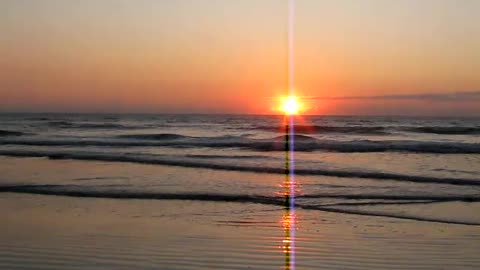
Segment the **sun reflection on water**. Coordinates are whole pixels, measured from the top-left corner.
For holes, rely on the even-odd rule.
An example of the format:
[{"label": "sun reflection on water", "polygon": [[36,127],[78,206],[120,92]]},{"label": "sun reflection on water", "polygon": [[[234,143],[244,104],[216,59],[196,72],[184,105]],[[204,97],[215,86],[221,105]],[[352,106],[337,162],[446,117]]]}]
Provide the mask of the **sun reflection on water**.
[{"label": "sun reflection on water", "polygon": [[286,209],[281,221],[284,232],[284,236],[282,242],[282,250],[285,255],[285,265],[284,269],[289,270],[295,270],[295,232],[296,228],[295,201],[295,193],[296,185],[294,177],[293,148],[294,144],[293,140],[294,136],[293,124],[294,116],[287,116],[284,123],[285,125],[285,178],[283,183],[281,186],[284,191],[280,193],[285,200],[284,207]]}]

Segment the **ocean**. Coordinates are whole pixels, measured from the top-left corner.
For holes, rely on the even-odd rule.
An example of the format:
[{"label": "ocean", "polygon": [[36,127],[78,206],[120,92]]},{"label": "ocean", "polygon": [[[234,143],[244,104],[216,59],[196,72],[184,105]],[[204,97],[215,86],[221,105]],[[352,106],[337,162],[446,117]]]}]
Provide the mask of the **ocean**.
[{"label": "ocean", "polygon": [[[94,268],[101,262],[99,269],[138,267],[145,269],[249,269],[277,269],[283,265],[282,256],[284,190],[286,154],[285,143],[286,136],[283,116],[231,115],[90,114],[1,114],[0,120],[0,199],[10,218],[4,223],[0,253],[10,251],[0,256],[0,269],[30,268],[42,263],[47,269]],[[295,207],[297,211],[297,261],[298,269],[420,268],[425,269],[479,269],[480,261],[476,253],[480,247],[480,118],[468,118],[322,116],[296,116],[294,129]],[[171,233],[162,232],[162,245],[149,243],[159,233],[154,229],[131,225],[114,226],[126,222],[134,222],[135,218],[151,218],[158,217]],[[120,247],[126,241],[145,251],[122,261]],[[101,216],[116,216],[107,228],[90,224],[82,215],[95,219]],[[51,240],[39,240],[27,233],[38,221]],[[75,248],[66,244],[64,237],[73,235],[68,219],[92,229],[75,228]],[[205,229],[188,238],[188,245],[181,241],[188,233],[174,227],[190,228],[189,223]],[[205,255],[195,248],[207,244],[218,253]],[[144,254],[162,257],[145,264]],[[31,216],[49,216],[56,211],[60,213],[48,221]],[[266,244],[276,247],[273,252],[261,253]],[[99,257],[86,264],[84,259],[96,252]],[[89,242],[86,232],[97,236],[97,243]],[[87,250],[104,244],[108,247],[101,251]],[[112,229],[116,238],[102,238]],[[61,256],[64,264],[50,264]],[[67,245],[70,252],[58,254]],[[57,224],[54,230],[48,229],[51,223]],[[359,244],[366,248],[351,249]],[[225,240],[214,242],[215,236]],[[222,260],[214,259],[221,253]]]}]

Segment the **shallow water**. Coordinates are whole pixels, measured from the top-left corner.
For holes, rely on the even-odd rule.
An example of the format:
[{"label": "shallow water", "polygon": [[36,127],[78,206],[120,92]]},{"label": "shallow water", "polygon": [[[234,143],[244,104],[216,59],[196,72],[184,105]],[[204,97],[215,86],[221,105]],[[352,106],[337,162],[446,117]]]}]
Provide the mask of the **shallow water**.
[{"label": "shallow water", "polygon": [[[285,217],[285,138],[282,118],[269,116],[129,115],[5,114],[0,116],[0,196],[2,211],[6,217],[0,237],[7,240],[1,247],[0,269],[33,269],[40,264],[50,269],[112,269],[137,267],[149,270],[164,265],[166,269],[279,269],[285,261],[285,229],[282,221]],[[295,155],[297,254],[298,269],[360,269],[364,268],[431,269],[474,269],[480,267],[476,254],[479,248],[480,208],[480,119],[374,117],[306,117],[296,119]],[[43,230],[44,238],[29,232],[35,228]]]},{"label": "shallow water", "polygon": [[[285,247],[286,232],[283,224],[285,213],[284,209],[256,204],[250,204],[180,201],[86,199],[32,195],[2,194],[0,207],[6,221],[1,223],[0,265],[1,269],[38,269],[39,265],[44,269],[272,269],[287,269]],[[414,221],[400,220],[394,221],[376,217],[358,216],[299,210],[297,214],[297,226],[295,258],[296,269],[476,269],[480,264],[478,254],[479,230],[471,226],[419,223]]]}]

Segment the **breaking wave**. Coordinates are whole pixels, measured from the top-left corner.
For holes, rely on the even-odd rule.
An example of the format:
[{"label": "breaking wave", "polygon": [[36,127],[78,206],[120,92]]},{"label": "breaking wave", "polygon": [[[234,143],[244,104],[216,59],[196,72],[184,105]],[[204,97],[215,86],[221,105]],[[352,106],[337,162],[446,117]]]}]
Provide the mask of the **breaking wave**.
[{"label": "breaking wave", "polygon": [[16,131],[4,130],[0,130],[0,137],[15,136],[21,136],[25,134],[26,133]]},{"label": "breaking wave", "polygon": [[178,139],[187,138],[187,136],[176,134],[164,133],[160,133],[162,134],[136,134],[120,135],[116,137],[121,138],[136,139],[145,140],[174,140]]},{"label": "breaking wave", "polygon": [[440,134],[445,135],[471,135],[480,134],[480,127],[471,127],[447,126],[441,127],[443,126],[422,126],[424,127],[419,127],[407,128],[406,130],[408,131],[422,133]]},{"label": "breaking wave", "polygon": [[65,128],[65,129],[69,128],[74,129],[133,129],[138,127],[132,127],[119,124],[111,123],[98,123],[80,122],[58,121],[51,121],[47,123],[47,125],[52,127],[59,128]]},{"label": "breaking wave", "polygon": [[[343,133],[348,134],[371,135],[384,135],[389,133],[385,127],[377,126],[332,126],[324,125],[326,126],[318,125],[295,125],[293,130],[297,133],[315,134],[316,133]],[[276,132],[274,131],[282,132],[282,133],[286,132],[286,126],[256,126],[255,129]]]},{"label": "breaking wave", "polygon": [[[253,165],[228,162],[222,162],[214,163],[211,159],[207,160],[203,158],[196,158],[177,156],[138,154],[130,154],[132,155],[94,152],[77,152],[73,153],[58,151],[39,151],[7,150],[0,150],[0,155],[22,157],[46,157],[52,159],[64,159],[121,162],[126,162],[146,164],[154,164],[184,167],[234,171],[253,172],[260,173],[281,174],[285,174],[285,169],[278,167],[269,167],[261,164],[257,165]],[[411,175],[392,173],[377,171],[362,171],[321,168],[297,168],[294,174],[301,175],[310,175],[327,176],[345,178],[360,178],[380,180],[387,180],[408,182],[425,183],[445,184],[467,186],[480,186],[480,179],[441,177]]]},{"label": "breaking wave", "polygon": [[[311,134],[333,133],[344,134],[371,135],[388,135],[399,131],[403,132],[420,133],[432,134],[451,135],[480,135],[480,127],[450,126],[419,126],[415,127],[403,126],[363,126],[357,125],[353,126],[340,126],[318,125],[295,125],[294,129],[296,133]],[[266,125],[264,126],[255,126],[254,129],[283,133],[286,132],[286,126],[270,126]]]},{"label": "breaking wave", "polygon": [[[235,194],[209,193],[175,193],[153,192],[122,190],[113,190],[93,188],[87,188],[83,186],[67,185],[4,185],[0,187],[0,193],[17,193],[60,196],[91,198],[128,199],[157,200],[180,200],[197,201],[220,202],[251,203],[281,206],[285,206],[285,199],[280,196],[263,196],[257,195]],[[437,218],[395,213],[356,209],[347,209],[339,207],[343,204],[319,205],[313,205],[302,203],[297,203],[295,207],[307,210],[313,210],[338,213],[360,215],[375,216],[429,222],[443,223],[465,225],[480,226],[479,222],[465,220]],[[435,202],[458,201],[458,198],[443,197],[442,199]],[[468,201],[480,201],[480,197],[471,197]],[[421,201],[431,200],[428,196]],[[344,197],[348,198],[348,195],[337,195],[340,197]],[[318,196],[322,199],[322,194]],[[358,205],[362,205],[361,201]],[[303,198],[301,196],[296,198]]]},{"label": "breaking wave", "polygon": [[283,135],[273,138],[273,141],[277,142],[280,141],[284,141],[288,139],[292,139],[297,142],[313,142],[317,141],[317,139],[313,137],[308,136],[299,134],[294,134],[293,136],[291,135]]},{"label": "breaking wave", "polygon": [[[73,138],[51,139],[7,138],[0,139],[0,144],[39,146],[78,146],[133,147],[171,147],[194,148],[198,147],[215,148],[238,148],[259,151],[285,151],[285,136],[280,136],[270,139],[253,139],[245,137],[226,136],[212,137],[191,137],[175,134],[141,134],[137,135],[126,135],[119,138],[92,139],[85,138],[80,140]],[[398,152],[421,153],[454,154],[480,154],[480,143],[450,142],[421,141],[409,140],[354,140],[348,141],[322,140],[309,136],[296,134],[293,138],[295,146],[295,151],[325,151],[351,153],[360,152]]]}]

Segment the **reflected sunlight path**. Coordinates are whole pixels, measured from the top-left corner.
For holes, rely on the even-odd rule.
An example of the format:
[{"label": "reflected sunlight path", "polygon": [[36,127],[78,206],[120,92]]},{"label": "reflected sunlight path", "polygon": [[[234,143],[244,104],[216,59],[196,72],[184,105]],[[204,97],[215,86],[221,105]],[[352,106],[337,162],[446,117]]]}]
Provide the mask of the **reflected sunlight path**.
[{"label": "reflected sunlight path", "polygon": [[[286,175],[285,184],[286,192],[285,196],[286,200],[285,210],[286,212],[283,220],[283,224],[285,232],[284,244],[285,260],[285,269],[291,270],[295,269],[295,198],[294,157],[294,113],[286,114],[285,124],[287,125],[285,129],[286,134],[285,139],[286,161]],[[295,4],[295,0],[289,0],[288,5],[288,90],[290,98],[295,96],[294,85],[294,34]]]}]

